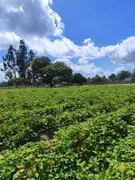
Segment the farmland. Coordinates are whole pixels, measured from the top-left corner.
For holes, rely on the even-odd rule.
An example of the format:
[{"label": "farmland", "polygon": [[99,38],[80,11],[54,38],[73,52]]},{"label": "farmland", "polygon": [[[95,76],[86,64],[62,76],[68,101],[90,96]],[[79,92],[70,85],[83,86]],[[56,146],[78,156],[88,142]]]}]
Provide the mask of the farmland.
[{"label": "farmland", "polygon": [[135,93],[135,85],[101,85],[97,86],[85,86],[62,88],[31,88],[9,89],[1,89],[0,92],[0,180],[36,179],[51,180],[55,179],[60,180],[106,180],[111,179],[126,180],[135,179]]}]

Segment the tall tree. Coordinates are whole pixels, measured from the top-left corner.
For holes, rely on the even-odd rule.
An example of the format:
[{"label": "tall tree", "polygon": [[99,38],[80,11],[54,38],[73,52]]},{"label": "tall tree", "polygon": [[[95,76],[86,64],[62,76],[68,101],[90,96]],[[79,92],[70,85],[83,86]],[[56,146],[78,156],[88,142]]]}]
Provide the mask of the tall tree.
[{"label": "tall tree", "polygon": [[13,79],[11,78],[16,78],[16,70],[17,72],[16,65],[15,50],[12,45],[11,45],[8,50],[7,55],[6,53],[5,58],[3,55],[3,69],[0,70],[5,72],[5,78],[9,80]]},{"label": "tall tree", "polygon": [[35,52],[34,54],[33,50],[30,49],[29,53],[28,54],[28,60],[26,66],[26,78],[30,83],[33,79],[33,75],[31,66],[32,62],[33,61],[35,57]]},{"label": "tall tree", "polygon": [[7,54],[3,57],[3,69],[2,67],[1,71],[5,72],[5,78],[10,81],[13,80],[12,82],[16,82],[16,78],[22,79],[25,80],[29,80],[27,81],[31,82],[32,76],[32,72],[30,67],[31,65],[31,63],[35,57],[35,53],[31,50],[27,51],[27,48],[24,41],[22,40],[20,40],[20,44],[18,49],[16,50],[14,49],[12,45],[9,47]]},{"label": "tall tree", "polygon": [[34,54],[33,50],[30,49],[28,56],[29,56],[29,61],[31,62],[35,57],[35,52]]},{"label": "tall tree", "polygon": [[35,57],[35,52],[34,54],[33,50],[30,49],[28,56],[29,60],[29,67],[31,67],[31,64]]},{"label": "tall tree", "polygon": [[17,63],[19,76],[20,78],[24,78],[25,80],[26,76],[26,72],[29,62],[27,48],[24,41],[22,40],[20,40],[20,43],[19,48],[16,52]]}]

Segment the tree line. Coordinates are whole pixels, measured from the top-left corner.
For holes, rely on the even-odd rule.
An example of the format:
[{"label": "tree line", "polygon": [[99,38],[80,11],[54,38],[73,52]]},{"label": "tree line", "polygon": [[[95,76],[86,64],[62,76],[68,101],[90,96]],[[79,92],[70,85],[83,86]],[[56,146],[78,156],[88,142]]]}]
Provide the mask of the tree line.
[{"label": "tree line", "polygon": [[116,74],[112,73],[109,77],[96,75],[96,76],[92,78],[88,78],[87,81],[87,82],[92,83],[107,83],[112,82],[110,83],[121,82],[131,82],[129,81],[135,82],[135,68],[133,71],[123,70]]},{"label": "tree line", "polygon": [[52,63],[50,59],[50,58],[43,56],[36,56],[32,49],[28,49],[24,41],[25,40],[20,40],[19,47],[20,48],[16,49],[11,45],[8,49],[7,53],[6,54],[3,58],[3,68],[1,69],[5,74],[5,79],[7,79],[6,85],[11,86],[34,85],[32,86],[44,85],[48,85],[51,87],[55,86],[58,83],[66,82],[71,84],[74,83],[81,85],[85,82],[92,83],[105,83],[110,82],[121,81],[127,78],[132,78],[130,79],[135,80],[135,70],[132,71],[134,72],[126,71],[124,70],[117,74],[112,74],[108,77],[96,75],[95,77],[91,78],[85,78],[82,74],[78,73],[73,73],[72,69],[66,65],[62,62],[56,62]]},{"label": "tree line", "polygon": [[1,69],[5,74],[5,79],[8,79],[7,80],[6,84],[9,85],[13,86],[13,85],[17,86],[22,85],[32,85],[36,86],[45,84],[51,86],[51,87],[55,86],[56,83],[65,82],[75,83],[82,84],[82,83],[87,81],[88,80],[79,73],[73,74],[73,72],[71,68],[67,66],[62,62],[58,62],[52,63],[50,59],[48,57],[42,56],[36,56],[32,49],[29,50],[23,40],[20,40],[19,48],[17,49],[16,49],[11,45],[8,50],[6,54],[3,58],[3,68]]}]

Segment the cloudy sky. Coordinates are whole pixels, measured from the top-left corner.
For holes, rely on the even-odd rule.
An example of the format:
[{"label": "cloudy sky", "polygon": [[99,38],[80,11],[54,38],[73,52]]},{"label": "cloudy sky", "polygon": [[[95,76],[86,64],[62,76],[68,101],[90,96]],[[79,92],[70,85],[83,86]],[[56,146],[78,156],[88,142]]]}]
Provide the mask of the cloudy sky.
[{"label": "cloudy sky", "polygon": [[[2,57],[6,52],[10,44],[17,48],[20,39],[24,39],[28,47],[33,49],[38,55],[42,55],[49,56],[54,61],[63,61],[72,68],[75,72],[79,72],[87,77],[91,77],[97,74],[107,76],[112,73],[116,73],[124,69],[130,70],[135,68],[135,6],[135,0],[0,0],[0,67],[2,67]],[[0,81],[4,80],[4,75],[0,71]]]}]

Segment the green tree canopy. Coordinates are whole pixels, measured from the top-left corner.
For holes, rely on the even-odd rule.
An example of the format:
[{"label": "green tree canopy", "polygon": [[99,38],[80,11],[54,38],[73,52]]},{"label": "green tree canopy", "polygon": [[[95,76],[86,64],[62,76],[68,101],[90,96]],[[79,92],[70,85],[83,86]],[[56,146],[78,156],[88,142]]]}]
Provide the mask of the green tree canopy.
[{"label": "green tree canopy", "polygon": [[38,78],[44,79],[43,78],[43,73],[44,75],[43,70],[46,66],[47,66],[51,64],[51,60],[47,57],[43,56],[39,57],[37,57],[32,60],[31,62],[31,66],[33,78],[34,80]]},{"label": "green tree canopy", "polygon": [[97,75],[91,79],[92,83],[98,83],[103,82],[103,78],[98,75]]},{"label": "green tree canopy", "polygon": [[49,83],[52,88],[54,86],[56,82],[60,82],[65,79],[69,77],[71,77],[72,73],[72,69],[64,64],[63,62],[55,62],[55,63],[45,67],[43,70],[44,72],[44,82]]},{"label": "green tree canopy", "polygon": [[73,74],[72,78],[72,82],[75,83],[77,83],[81,85],[82,84],[85,82],[87,82],[87,80],[83,75],[79,73],[74,73],[76,74]]},{"label": "green tree canopy", "polygon": [[109,80],[113,82],[114,81],[116,80],[116,75],[114,73],[109,76]]},{"label": "green tree canopy", "polygon": [[26,78],[26,70],[28,67],[29,62],[28,57],[27,47],[26,46],[24,41],[22,40],[20,40],[20,43],[19,48],[20,49],[16,50],[16,58],[18,69],[19,77],[22,78]]},{"label": "green tree canopy", "polygon": [[131,73],[131,72],[124,70],[121,71],[121,72],[117,74],[117,79],[119,80],[123,80],[132,76]]}]

